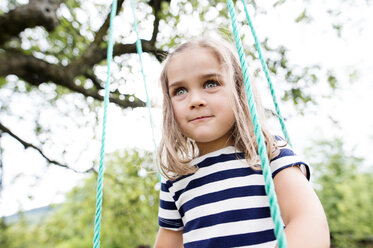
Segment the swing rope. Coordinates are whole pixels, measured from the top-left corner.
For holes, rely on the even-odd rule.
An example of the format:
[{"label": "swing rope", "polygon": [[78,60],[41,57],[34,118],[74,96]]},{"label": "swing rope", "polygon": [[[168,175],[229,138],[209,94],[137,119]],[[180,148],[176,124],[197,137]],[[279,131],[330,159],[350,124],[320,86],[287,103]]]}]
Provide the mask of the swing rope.
[{"label": "swing rope", "polygon": [[[258,152],[260,157],[265,183],[265,189],[269,198],[271,215],[275,225],[275,234],[278,241],[279,248],[287,248],[286,238],[284,234],[283,223],[281,217],[280,210],[278,205],[268,159],[267,152],[256,109],[253,93],[251,88],[248,70],[238,28],[233,4],[231,0],[227,0],[228,7],[231,19],[235,43],[238,51],[244,78],[245,88],[246,91],[256,138],[258,145]],[[96,208],[94,234],[93,247],[100,248],[100,236],[103,183],[104,167],[104,154],[106,130],[107,108],[109,101],[110,67],[113,57],[113,20],[116,14],[117,6],[117,0],[113,0],[110,18],[109,39],[107,53],[107,78],[105,88],[103,123],[102,140],[100,156],[100,161],[97,184]],[[267,66],[263,58],[258,40],[255,31],[248,13],[245,1],[242,0],[245,10],[248,22],[255,40],[255,45],[258,52],[261,63],[270,87],[271,93],[284,135],[291,146],[290,141],[277,101],[272,83],[269,74]],[[144,69],[142,61],[142,47],[137,28],[137,22],[133,0],[130,0],[134,22],[133,24],[137,37],[136,46],[139,57],[146,95],[147,100],[146,104],[149,112],[149,118],[152,129],[153,144],[156,151],[156,144],[150,104]],[[159,167],[158,160],[156,165]]]},{"label": "swing rope", "polygon": [[[148,111],[149,115],[149,119],[152,133],[152,139],[155,153],[157,151],[157,147],[155,137],[154,127],[153,122],[151,110],[150,101],[146,80],[146,75],[144,71],[144,68],[142,60],[142,52],[143,54],[142,46],[137,26],[137,20],[135,12],[135,8],[134,5],[133,0],[130,0],[131,10],[132,8],[133,20],[133,25],[136,35],[137,38],[136,43],[137,52],[139,56],[139,61],[141,66],[141,70],[143,78],[144,86],[146,94],[146,104]],[[156,155],[156,162],[158,169],[159,172],[161,172],[160,167],[158,160]],[[161,181],[161,176],[159,173],[159,181]]]},{"label": "swing rope", "polygon": [[261,51],[261,47],[259,42],[252,22],[250,16],[248,12],[247,5],[245,0],[241,0],[243,4],[247,20],[254,38],[256,49],[258,53],[261,64],[266,77],[268,83],[277,115],[281,125],[282,131],[287,141],[292,148],[293,148],[287,129],[285,125],[283,116],[281,114],[278,102],[272,82],[269,74],[268,67],[264,59]]},{"label": "swing rope", "polygon": [[[107,108],[109,101],[110,68],[113,57],[113,22],[115,15],[117,7],[117,0],[113,0],[111,12],[110,17],[109,40],[107,54],[107,78],[105,86],[104,109],[102,140],[100,157],[100,161],[97,185],[96,207],[95,222],[94,233],[93,248],[100,248],[100,237],[101,217],[102,201],[103,187],[104,165],[104,153],[106,130]],[[149,114],[149,119],[152,132],[152,138],[155,152],[157,149],[155,138],[154,127],[152,118],[150,102],[146,81],[146,77],[142,60],[142,46],[137,27],[137,20],[133,0],[131,0],[130,3],[132,9],[133,19],[133,26],[137,37],[136,42],[136,47],[139,58],[146,96],[146,104]],[[159,168],[159,164],[156,158],[158,168]],[[159,175],[159,180],[161,179],[161,175]]]},{"label": "swing rope", "polygon": [[103,190],[104,168],[104,161],[106,129],[107,109],[109,101],[109,95],[110,73],[110,67],[113,57],[113,21],[116,14],[117,6],[117,0],[113,0],[110,18],[109,37],[109,41],[107,51],[107,77],[105,85],[104,107],[102,139],[100,157],[100,161],[98,174],[97,185],[96,208],[95,217],[93,247],[98,248],[100,247],[100,234],[101,220],[102,200]]},{"label": "swing rope", "polygon": [[264,137],[262,131],[259,121],[254,98],[250,83],[248,68],[246,61],[246,57],[244,53],[239,34],[234,7],[232,0],[227,0],[227,2],[232,24],[234,38],[237,49],[239,56],[240,61],[244,79],[245,88],[246,92],[255,134],[258,146],[258,151],[261,162],[265,184],[265,189],[269,199],[271,216],[274,222],[275,226],[275,234],[279,244],[279,248],[286,248],[287,246],[286,238],[284,233],[283,222],[281,216],[279,207],[277,201],[277,196],[276,196],[268,159],[266,146],[264,141]]}]

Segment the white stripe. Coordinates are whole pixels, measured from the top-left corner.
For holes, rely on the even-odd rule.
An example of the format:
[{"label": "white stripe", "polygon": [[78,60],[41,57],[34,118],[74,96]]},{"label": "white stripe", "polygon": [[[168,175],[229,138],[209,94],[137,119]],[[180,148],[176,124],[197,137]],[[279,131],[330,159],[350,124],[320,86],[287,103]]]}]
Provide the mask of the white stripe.
[{"label": "white stripe", "polygon": [[298,156],[294,155],[296,156],[285,156],[277,159],[270,163],[271,173],[272,171],[272,173],[280,168],[290,164],[294,164],[295,163],[303,161],[301,160],[300,160]]},{"label": "white stripe", "polygon": [[161,228],[165,229],[175,231],[179,231],[183,230],[184,227],[183,226],[178,228],[163,227]]},{"label": "white stripe", "polygon": [[171,202],[174,202],[174,200],[171,194],[172,193],[166,192],[161,190],[160,193],[160,200]]},{"label": "white stripe", "polygon": [[176,203],[177,207],[180,208],[182,204],[183,204],[191,200],[196,196],[201,196],[207,194],[216,192],[227,189],[231,189],[235,187],[239,187],[253,185],[264,185],[264,179],[262,175],[254,174],[243,177],[239,177],[222,180],[202,185],[202,186],[192,189],[182,193],[180,197]]},{"label": "white stripe", "polygon": [[200,168],[196,173],[186,178],[180,180],[174,183],[169,189],[170,192],[174,193],[185,188],[190,181],[197,179],[202,178],[213,173],[219,172],[220,173],[224,171],[233,169],[242,168],[247,168],[248,166],[246,162],[247,161],[243,159],[241,160],[233,160],[224,162],[220,162],[210,166]]},{"label": "white stripe", "polygon": [[299,166],[303,174],[307,177],[307,170],[305,165],[303,164],[302,164]]},{"label": "white stripe", "polygon": [[214,157],[218,156],[222,154],[226,154],[239,153],[239,151],[236,151],[235,147],[232,146],[228,146],[228,147],[223,148],[207,154],[201,156],[196,158],[191,161],[191,165],[195,165],[201,162],[205,159],[207,158]]},{"label": "white stripe", "polygon": [[297,163],[301,162],[305,163],[296,155],[292,156],[287,156],[274,160],[276,161],[271,162],[270,166],[271,172],[272,174],[283,167],[284,167],[291,164],[295,164],[299,167],[304,175],[307,177],[307,170],[305,165],[303,164],[296,164]]},{"label": "white stripe", "polygon": [[248,208],[269,207],[269,200],[267,196],[248,196],[250,197],[245,197],[229,199],[222,201],[212,203],[203,205],[192,209],[186,212],[183,219],[188,219],[189,222],[197,218],[232,210],[240,210]]},{"label": "white stripe", "polygon": [[219,237],[228,236],[245,233],[249,233],[262,231],[275,228],[272,219],[270,218],[266,218],[254,220],[248,220],[236,222],[227,223],[216,225],[209,227],[197,229],[189,232],[183,235],[184,243]]},{"label": "white stripe", "polygon": [[181,217],[178,211],[179,210],[168,210],[161,208],[159,208],[159,211],[158,216],[165,219],[180,219]]}]

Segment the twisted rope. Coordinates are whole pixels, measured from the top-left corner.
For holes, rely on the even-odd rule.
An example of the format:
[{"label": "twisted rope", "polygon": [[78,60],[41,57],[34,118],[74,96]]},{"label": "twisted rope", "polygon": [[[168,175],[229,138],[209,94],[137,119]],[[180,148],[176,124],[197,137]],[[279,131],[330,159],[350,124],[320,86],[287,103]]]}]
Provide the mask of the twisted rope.
[{"label": "twisted rope", "polygon": [[261,162],[262,169],[265,182],[265,189],[267,194],[269,198],[270,208],[271,215],[275,225],[275,234],[280,248],[286,248],[287,246],[286,238],[284,232],[283,224],[276,196],[268,159],[266,146],[264,140],[264,138],[260,124],[258,120],[258,115],[256,109],[254,98],[250,83],[248,69],[246,62],[244,53],[239,34],[234,7],[232,0],[227,0],[228,7],[231,19],[233,31],[234,38],[237,49],[238,52],[244,79],[245,87],[246,92],[252,120],[254,126],[254,130],[256,138],[258,145],[258,151]]},{"label": "twisted rope", "polygon": [[[110,73],[111,69],[110,68],[113,57],[113,22],[117,9],[117,0],[113,0],[111,12],[110,17],[109,40],[107,52],[107,78],[105,86],[104,108],[103,121],[102,142],[101,144],[100,161],[97,184],[96,208],[95,217],[94,237],[93,242],[93,248],[100,248],[100,239],[101,217],[102,201],[103,187],[104,165],[104,156],[105,146],[106,128],[107,112],[107,108],[109,101],[109,95]],[[130,1],[134,21],[133,25],[137,36],[136,45],[137,51],[139,58],[143,79],[146,95],[146,103],[149,113],[149,119],[152,131],[152,136],[154,148],[155,152],[157,149],[154,131],[154,127],[152,118],[150,102],[146,81],[146,77],[142,60],[142,48],[141,41],[139,37],[137,26],[137,22],[133,0]],[[157,165],[159,168],[159,164],[157,160]],[[159,174],[159,180],[161,177]]]},{"label": "twisted rope", "polygon": [[285,125],[283,116],[281,114],[278,102],[273,85],[273,84],[270,77],[268,68],[261,51],[261,47],[259,42],[252,22],[250,16],[248,12],[247,5],[245,0],[241,0],[244,6],[245,14],[246,14],[246,18],[250,27],[252,34],[254,38],[256,48],[258,52],[259,58],[268,83],[270,88],[270,90],[275,107],[277,115],[281,125],[282,131],[287,141],[291,147],[293,147],[287,130]]},{"label": "twisted rope", "polygon": [[100,161],[98,175],[97,185],[96,206],[94,230],[94,234],[93,245],[94,248],[100,248],[100,237],[101,217],[102,201],[103,187],[104,165],[104,157],[105,145],[106,129],[107,109],[109,101],[109,95],[110,73],[110,66],[112,61],[113,55],[113,21],[116,14],[117,6],[117,0],[113,0],[111,12],[110,17],[109,40],[107,51],[107,77],[105,85],[104,107],[102,139],[100,157]]},{"label": "twisted rope", "polygon": [[[154,127],[152,117],[150,102],[146,80],[146,75],[144,71],[144,68],[142,60],[142,52],[143,54],[142,46],[138,31],[137,24],[137,20],[133,0],[131,0],[130,3],[132,11],[133,17],[133,26],[136,33],[137,41],[136,39],[136,44],[137,52],[139,56],[139,61],[141,66],[141,70],[146,94],[146,104],[149,114],[149,119],[152,132],[152,139],[155,153],[157,151],[157,147],[155,138]],[[159,163],[157,157],[156,158],[156,162],[158,169],[159,172],[160,170],[161,172]],[[161,176],[159,173],[159,181],[161,181]]]},{"label": "twisted rope", "polygon": [[[245,86],[246,91],[256,138],[258,145],[258,151],[261,161],[265,183],[265,189],[269,198],[271,215],[275,224],[275,232],[280,248],[287,248],[280,211],[278,205],[271,174],[269,167],[269,163],[264,139],[256,110],[255,102],[250,83],[248,71],[245,56],[239,35],[233,4],[231,0],[227,0],[229,11],[231,17],[234,37],[239,56],[244,78]],[[100,235],[103,181],[104,169],[104,154],[106,130],[107,108],[109,101],[110,67],[113,56],[113,21],[117,7],[117,1],[113,0],[110,18],[109,39],[107,54],[107,78],[105,86],[104,107],[102,141],[100,156],[100,162],[98,175],[96,204],[95,223],[93,246],[95,248],[100,248]],[[258,41],[244,1],[242,0],[244,4],[246,15],[255,40],[255,44],[257,48],[262,65],[266,75],[267,80],[270,85],[271,92],[284,134],[290,144],[290,140],[278,106],[272,83],[270,79],[267,66],[264,61]],[[137,22],[134,7],[133,0],[130,0],[131,4],[134,21],[134,27],[137,37],[136,45],[139,56],[145,89],[146,93],[150,124],[152,128],[153,142],[156,151],[156,145],[150,104],[146,82],[146,76],[144,72],[142,60],[142,48],[137,29]]]}]

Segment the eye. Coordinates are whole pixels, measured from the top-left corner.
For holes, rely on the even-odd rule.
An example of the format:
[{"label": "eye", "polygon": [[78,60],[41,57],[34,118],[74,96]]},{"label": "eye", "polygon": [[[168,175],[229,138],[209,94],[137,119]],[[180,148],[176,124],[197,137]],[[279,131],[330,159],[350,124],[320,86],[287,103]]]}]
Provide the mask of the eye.
[{"label": "eye", "polygon": [[214,80],[209,80],[205,83],[204,87],[207,88],[211,88],[216,87],[220,85],[219,82],[218,82]]},{"label": "eye", "polygon": [[177,96],[182,95],[188,92],[187,91],[186,89],[181,87],[182,88],[178,88],[174,90],[173,95]]}]

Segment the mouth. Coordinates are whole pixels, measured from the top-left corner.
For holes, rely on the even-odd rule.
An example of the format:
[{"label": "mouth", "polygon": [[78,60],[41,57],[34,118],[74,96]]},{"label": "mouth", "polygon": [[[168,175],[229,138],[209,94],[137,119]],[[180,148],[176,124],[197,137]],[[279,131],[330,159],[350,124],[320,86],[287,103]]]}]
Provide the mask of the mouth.
[{"label": "mouth", "polygon": [[197,122],[209,119],[214,116],[200,116],[195,118],[194,118],[189,121],[192,122]]}]

